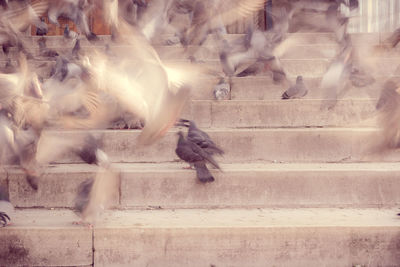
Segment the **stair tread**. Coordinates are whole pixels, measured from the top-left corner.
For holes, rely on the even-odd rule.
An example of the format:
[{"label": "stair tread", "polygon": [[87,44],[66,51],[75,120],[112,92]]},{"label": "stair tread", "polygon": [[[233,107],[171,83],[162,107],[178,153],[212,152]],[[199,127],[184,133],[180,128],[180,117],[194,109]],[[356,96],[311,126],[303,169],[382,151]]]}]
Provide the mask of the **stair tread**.
[{"label": "stair tread", "polygon": [[[227,172],[265,171],[274,171],[285,172],[296,171],[294,172],[303,171],[372,171],[377,172],[396,171],[400,170],[400,164],[393,162],[344,162],[320,163],[316,162],[310,163],[309,162],[301,163],[296,162],[294,163],[281,162],[271,163],[265,162],[267,163],[224,163],[220,164],[221,169]],[[123,172],[139,172],[143,173],[166,172],[187,172],[191,170],[182,169],[187,166],[187,164],[183,162],[173,162],[167,163],[164,162],[160,163],[113,163],[114,168]],[[96,172],[99,168],[96,166],[83,163],[68,163],[62,164],[49,165],[45,167],[45,173],[63,173],[67,171],[70,172]],[[18,166],[3,166],[7,172],[23,172]]]},{"label": "stair tread", "polygon": [[[398,208],[385,209],[371,208],[367,209],[351,208],[342,209],[338,208],[309,208],[279,209],[175,209],[171,210],[161,209],[135,210],[120,210],[106,211],[96,223],[95,228],[124,228],[128,227],[135,228],[215,228],[236,227],[240,228],[301,227],[393,227],[400,228],[399,219],[396,215]],[[12,221],[12,225],[4,229],[27,228],[73,228],[82,227],[71,224],[80,219],[72,210],[56,209],[51,210],[39,209],[24,209],[16,211]]]}]

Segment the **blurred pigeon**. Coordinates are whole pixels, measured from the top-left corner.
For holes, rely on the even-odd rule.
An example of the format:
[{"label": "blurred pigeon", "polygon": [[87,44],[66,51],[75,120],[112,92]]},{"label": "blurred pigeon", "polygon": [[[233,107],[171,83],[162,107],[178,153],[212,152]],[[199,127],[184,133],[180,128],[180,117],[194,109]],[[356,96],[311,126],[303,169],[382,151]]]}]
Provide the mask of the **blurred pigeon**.
[{"label": "blurred pigeon", "polygon": [[47,48],[46,43],[46,39],[43,37],[41,37],[38,41],[39,48],[39,52],[40,56],[53,58],[54,57],[58,56],[59,54],[55,51],[51,49]]},{"label": "blurred pigeon", "polygon": [[71,30],[70,29],[68,24],[66,24],[64,29],[64,33],[63,34],[64,38],[69,39],[75,39],[79,36],[78,35],[75,31]]},{"label": "blurred pigeon", "polygon": [[88,179],[81,183],[78,188],[78,193],[75,199],[75,210],[82,220],[77,224],[87,224],[90,226],[94,224],[100,216],[101,212],[108,208],[111,204],[113,199],[114,199],[118,196],[119,182],[119,173],[111,167],[105,154],[105,153],[97,149],[96,157],[100,166],[95,178]]},{"label": "blurred pigeon", "polygon": [[303,80],[302,76],[297,76],[296,80],[296,84],[288,88],[282,95],[282,99],[288,99],[301,98],[305,96],[308,92],[308,90],[303,81]]},{"label": "blurred pigeon", "polygon": [[0,0],[0,4],[4,10],[7,10],[8,8],[8,0]]},{"label": "blurred pigeon", "polygon": [[[48,28],[46,27],[37,27],[36,30],[36,35],[39,36],[43,36],[47,34],[48,32]],[[45,23],[45,21],[43,17],[41,19],[40,17],[41,22]]]},{"label": "blurred pigeon", "polygon": [[62,16],[62,17],[67,18],[73,21],[80,31],[80,32],[84,33],[88,40],[92,41],[93,40],[97,40],[97,36],[92,32],[90,30],[89,24],[89,20],[86,14],[87,10],[90,5],[88,0],[59,0],[57,1],[50,1],[48,5],[48,17],[50,22],[59,26],[60,26],[58,22],[58,18]]},{"label": "blurred pigeon", "polygon": [[179,158],[189,163],[189,164],[193,164],[196,170],[198,180],[203,183],[208,182],[212,182],[215,180],[209,171],[206,165],[206,161],[210,163],[214,166],[219,169],[219,165],[215,161],[210,154],[209,154],[198,145],[184,138],[183,132],[179,131],[178,134],[179,137],[176,149],[175,151]]},{"label": "blurred pigeon", "polygon": [[215,99],[220,100],[227,100],[229,99],[230,89],[230,84],[225,81],[226,80],[222,78],[217,85],[214,86],[213,94],[214,94]]},{"label": "blurred pigeon", "polygon": [[104,151],[101,150],[100,147],[101,140],[95,138],[94,136],[90,134],[85,138],[83,146],[80,147],[75,149],[77,154],[83,161],[87,163],[87,164],[104,165],[103,167],[107,167],[109,164],[107,157],[107,156]]},{"label": "blurred pigeon", "polygon": [[388,38],[387,39],[385,42],[385,43],[389,43],[390,44],[392,48],[396,47],[397,45],[400,41],[400,28],[399,28],[395,30],[392,35]]},{"label": "blurred pigeon", "polygon": [[400,123],[399,125],[400,117],[400,90],[398,85],[392,80],[388,80],[384,85],[379,99],[376,105],[376,109],[378,110],[379,114],[378,118],[378,122],[382,130],[382,137],[379,145],[379,149],[384,150],[391,149],[395,149],[400,147]]},{"label": "blurred pigeon", "polygon": [[79,58],[79,53],[81,49],[80,42],[80,40],[78,39],[76,39],[75,44],[72,50],[72,56],[75,58]]},{"label": "blurred pigeon", "polygon": [[349,80],[353,83],[351,84],[357,87],[364,87],[372,84],[375,83],[375,79],[369,74],[365,71],[360,68],[353,66],[351,67],[351,71],[349,75]]}]

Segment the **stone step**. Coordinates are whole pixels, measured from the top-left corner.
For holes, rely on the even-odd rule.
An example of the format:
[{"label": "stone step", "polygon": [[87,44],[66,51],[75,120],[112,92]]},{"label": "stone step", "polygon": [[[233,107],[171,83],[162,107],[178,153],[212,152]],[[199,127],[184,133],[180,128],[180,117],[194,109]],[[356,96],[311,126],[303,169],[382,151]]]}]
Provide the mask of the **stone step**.
[{"label": "stone step", "polygon": [[[283,69],[289,77],[296,77],[297,75],[301,75],[307,78],[321,78],[329,66],[331,59],[282,59],[281,61]],[[393,57],[391,58],[366,58],[374,68],[374,70],[371,74],[378,77],[399,76],[400,74],[400,70],[398,62],[400,57]],[[207,70],[215,72],[218,75],[224,75],[222,69],[221,65],[219,60],[208,60],[202,62],[192,63]],[[55,59],[51,60],[44,58],[38,58],[35,60],[31,60],[31,64],[33,68],[46,65],[51,66],[55,63]],[[173,64],[180,63],[190,63],[190,60],[169,60],[164,62]],[[35,69],[40,75],[46,78],[50,75],[49,71],[43,73],[39,70]],[[259,73],[258,76],[266,76],[270,77],[270,72]],[[0,66],[5,66],[6,60],[0,61]]]},{"label": "stone step", "polygon": [[[280,100],[283,93],[289,88],[290,84],[295,84],[296,76],[288,76],[289,83],[274,83],[271,76],[265,75],[261,76],[233,77],[229,80],[231,92],[227,99],[236,100]],[[375,83],[362,87],[357,87],[349,83],[349,86],[338,91],[338,99],[354,99],[379,98],[384,83],[389,79],[399,80],[399,75],[384,76],[374,75]],[[219,81],[220,79],[211,77],[202,77],[197,82],[193,83],[190,98],[194,100],[215,100],[213,93],[214,87]],[[306,99],[324,99],[324,94],[320,86],[322,78],[321,76],[319,77],[302,77],[308,89],[308,94],[302,98]]]},{"label": "stone step", "polygon": [[266,262],[271,266],[369,266],[397,266],[400,259],[398,247],[399,219],[395,215],[398,209],[321,209],[226,209],[206,210],[200,209],[121,211],[106,212],[92,230],[78,226],[72,226],[71,222],[78,219],[72,212],[64,210],[27,210],[17,211],[14,220],[13,225],[0,230],[1,239],[7,242],[0,242],[0,265],[11,266],[31,265],[38,266],[81,266],[93,264],[97,266],[265,266]]},{"label": "stone step", "polygon": [[[302,45],[303,44],[313,44],[322,45],[337,44],[333,33],[315,32],[298,32],[296,33],[289,33],[288,36],[293,39],[295,43]],[[354,45],[372,45],[382,43],[392,34],[390,33],[350,33]],[[72,43],[74,41],[67,40],[62,36],[46,36],[47,44],[50,47],[54,47],[61,46]],[[102,45],[111,42],[111,39],[109,35],[98,35],[99,40],[91,43],[85,38],[81,38],[81,45]],[[245,36],[244,34],[228,34],[223,37],[230,42],[234,41]],[[173,35],[165,34],[161,34],[161,40],[154,40],[153,45],[165,45],[165,40]],[[25,41],[29,46],[36,45],[39,38],[38,36],[25,37]],[[204,45],[212,45],[216,42],[214,36],[209,36]]]},{"label": "stone step", "polygon": [[330,110],[320,107],[328,104],[328,100],[300,99],[294,99],[290,100],[232,100],[222,101],[202,100],[190,101],[180,117],[194,119],[200,127],[234,128],[267,127],[319,127],[334,126],[338,127],[361,126],[376,126],[376,105],[377,99],[356,99],[338,100],[334,108]]},{"label": "stone step", "polygon": [[[249,76],[247,77],[234,77],[231,81],[231,92],[230,99],[235,100],[259,100],[280,99],[282,94],[290,86],[281,84],[277,84],[273,82],[271,77],[255,76]],[[399,80],[399,76],[382,76],[374,75],[375,83],[364,87],[357,87],[350,84],[348,88],[338,91],[338,99],[344,99],[373,98],[378,98],[385,82],[389,79]],[[320,87],[321,81],[321,77],[304,77],[304,82],[309,91],[303,98],[308,99],[323,99],[324,93]],[[212,94],[213,86],[218,81],[211,81],[202,89],[195,87],[192,91],[193,99],[214,99]],[[291,82],[295,82],[296,77],[288,77]],[[208,88],[209,94],[205,94],[206,88]]]},{"label": "stone step", "polygon": [[[371,161],[398,161],[400,157],[396,151],[379,156],[371,154],[371,146],[381,139],[379,129],[375,128],[286,128],[252,129],[212,128],[207,131],[217,144],[226,151],[225,156],[217,159],[220,163],[293,162],[339,162],[346,161],[350,162]],[[136,162],[151,163],[170,162],[178,160],[175,151],[178,137],[177,136],[178,129],[171,129],[166,136],[150,147],[138,147],[137,140],[140,130],[116,130],[66,131],[53,130],[42,133],[65,139],[84,138],[85,134],[91,132],[94,136],[103,136],[104,149],[113,162]],[[62,158],[54,160],[58,163],[72,163],[81,162],[75,155],[65,154]]]},{"label": "stone step", "polygon": [[[334,44],[327,45],[323,44],[292,44],[284,53],[279,54],[279,58],[284,59],[331,59],[336,56],[339,51],[339,46]],[[157,45],[154,47],[162,59],[166,60],[171,59],[187,59],[190,55],[182,45],[165,46]],[[189,45],[188,50],[192,52],[197,60],[215,60],[219,59],[219,51],[216,47],[210,46],[206,46],[198,47]],[[372,57],[388,58],[393,57],[398,57],[399,53],[398,47],[393,50],[383,50],[379,52],[372,53],[372,48],[364,45],[362,46],[355,46],[355,49],[359,51],[362,55],[366,54]],[[68,56],[70,55],[74,46],[74,42],[66,42],[65,45],[61,46],[48,47],[61,55]],[[103,52],[106,50],[105,45],[99,44],[92,45],[81,45],[81,51],[88,53],[93,52],[93,48]],[[131,46],[111,44],[110,46],[114,52],[114,50],[122,54],[124,53],[130,53],[135,47]],[[41,50],[34,44],[27,49],[32,55],[39,56]],[[11,48],[8,56],[16,58],[18,53],[17,49]],[[0,54],[0,59],[3,60],[8,57],[4,54]]]},{"label": "stone step", "polygon": [[93,231],[87,228],[72,225],[72,221],[78,221],[77,216],[72,212],[68,210],[46,210],[17,210],[14,216],[12,216],[12,225],[0,229],[0,266],[82,266],[87,267],[92,266],[93,260]]},{"label": "stone step", "polygon": [[[114,168],[121,172],[119,196],[112,204],[115,208],[132,209],[161,208],[173,209],[182,208],[276,208],[327,207],[348,208],[395,207],[400,205],[400,195],[398,191],[400,184],[398,177],[400,167],[395,163],[310,163],[302,164],[298,163],[242,164],[221,164],[223,172],[211,169],[216,181],[209,184],[201,184],[197,181],[195,171],[183,169],[187,164],[179,163],[139,164],[114,164]],[[9,167],[0,175],[8,184],[10,199],[14,206],[22,208],[42,207],[47,208],[73,208],[78,187],[83,181],[96,175],[98,168],[84,164],[60,165],[48,166],[40,178],[38,191],[33,191],[27,183],[24,174],[18,169]]]}]

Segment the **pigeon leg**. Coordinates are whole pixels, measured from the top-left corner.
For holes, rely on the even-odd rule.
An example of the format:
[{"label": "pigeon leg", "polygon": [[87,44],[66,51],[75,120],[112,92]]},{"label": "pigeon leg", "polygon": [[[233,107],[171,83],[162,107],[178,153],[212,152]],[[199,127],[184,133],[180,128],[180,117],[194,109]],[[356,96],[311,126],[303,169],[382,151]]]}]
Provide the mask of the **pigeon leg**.
[{"label": "pigeon leg", "polygon": [[4,212],[0,212],[0,225],[1,227],[5,227],[5,226],[10,224],[6,222],[8,221],[6,220],[10,221],[10,217]]},{"label": "pigeon leg", "polygon": [[93,229],[94,225],[93,227],[93,224],[82,221],[73,221],[72,224],[75,225],[83,226],[88,228],[89,229]]}]

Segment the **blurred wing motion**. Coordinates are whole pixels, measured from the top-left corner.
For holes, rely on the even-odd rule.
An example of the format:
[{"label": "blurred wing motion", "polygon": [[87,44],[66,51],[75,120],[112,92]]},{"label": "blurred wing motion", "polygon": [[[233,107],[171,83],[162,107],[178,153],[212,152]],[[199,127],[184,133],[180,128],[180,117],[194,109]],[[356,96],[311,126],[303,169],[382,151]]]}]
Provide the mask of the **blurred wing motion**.
[{"label": "blurred wing motion", "polygon": [[382,135],[381,136],[379,142],[380,143],[378,149],[382,151],[389,149],[396,149],[400,147],[400,87],[393,81],[390,80],[385,83],[378,101],[376,107],[379,113],[378,120]]},{"label": "blurred wing motion", "polygon": [[243,18],[245,18],[251,15],[258,10],[263,9],[266,1],[264,0],[234,0],[224,1],[220,0],[215,2],[219,3],[217,4],[217,9],[211,10],[214,12],[213,16],[211,20],[211,27],[218,25],[219,22],[216,16],[220,15],[224,25],[229,25]]},{"label": "blurred wing motion", "polygon": [[163,136],[168,129],[175,123],[185,102],[188,97],[190,85],[198,79],[201,68],[195,67],[189,63],[175,64],[163,63],[155,50],[141,33],[123,21],[120,21],[118,30],[121,37],[118,41],[121,44],[125,45],[128,51],[115,49],[112,53],[122,60],[114,61],[99,53],[94,53],[88,57],[88,60],[85,66],[89,71],[92,77],[92,82],[97,90],[105,92],[115,98],[123,109],[129,111],[145,121],[145,125],[139,139],[139,143],[148,145],[153,143]]},{"label": "blurred wing motion", "polygon": [[82,219],[83,222],[92,224],[96,222],[102,211],[108,208],[111,204],[113,199],[114,199],[118,196],[119,184],[119,173],[114,170],[110,168],[101,168],[96,175],[94,179],[86,181],[82,183],[79,189],[78,195],[75,206]]}]

